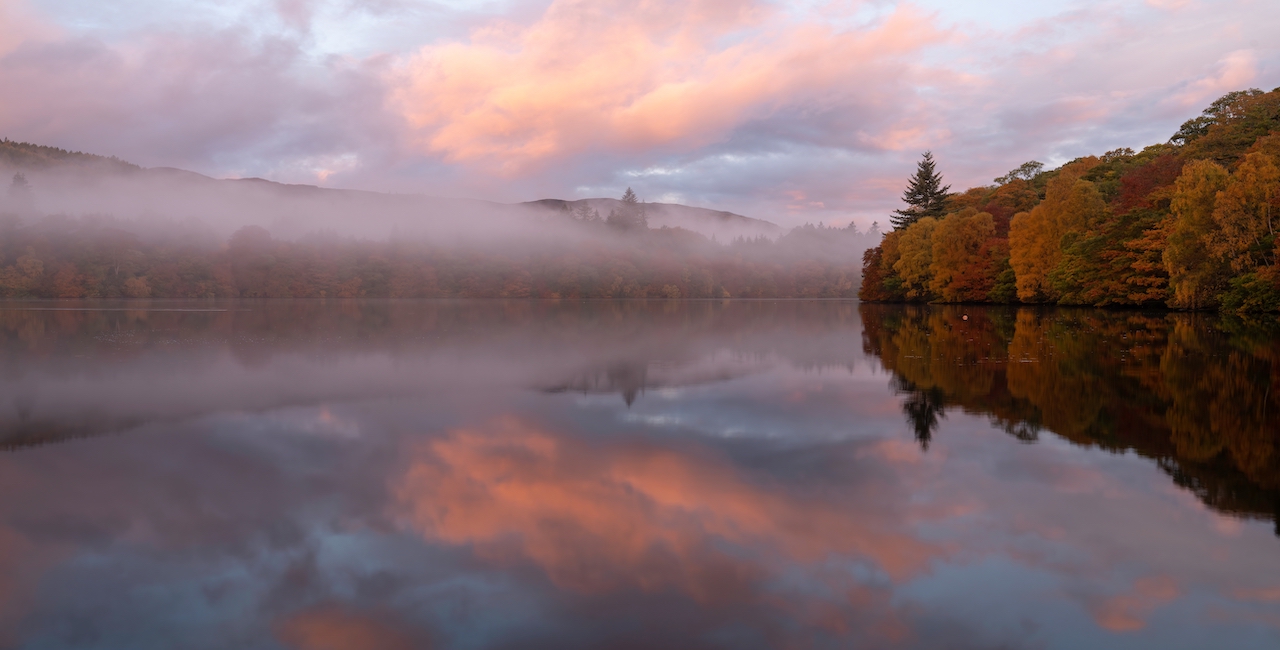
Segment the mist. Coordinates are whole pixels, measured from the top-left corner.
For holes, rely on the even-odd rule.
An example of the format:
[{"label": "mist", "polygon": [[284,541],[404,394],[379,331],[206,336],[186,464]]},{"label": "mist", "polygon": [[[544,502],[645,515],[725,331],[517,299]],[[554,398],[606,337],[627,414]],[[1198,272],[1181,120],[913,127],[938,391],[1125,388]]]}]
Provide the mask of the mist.
[{"label": "mist", "polygon": [[[807,370],[850,370],[863,362],[856,307],[847,303],[706,301],[675,311],[664,301],[558,303],[547,301],[351,301],[347,309],[336,310],[314,301],[275,301],[248,307],[235,302],[124,303],[113,309],[78,309],[76,303],[11,303],[0,314],[0,347],[6,360],[0,391],[10,398],[0,403],[0,446],[16,447],[112,433],[149,425],[171,426],[220,411],[254,412],[332,401],[362,401],[390,395],[413,401],[429,398],[480,411],[490,408],[495,395],[527,392],[608,395],[629,403],[643,393],[709,384],[752,375],[781,364]],[[806,338],[786,335],[799,322],[809,327]],[[181,367],[185,381],[169,381],[170,373]],[[41,327],[55,319],[59,328]]]},{"label": "mist", "polygon": [[144,169],[121,160],[5,141],[0,173],[13,178],[0,210],[0,296],[15,298],[251,298],[398,297],[605,298],[854,297],[859,283],[862,252],[879,241],[879,233],[811,225],[785,231],[772,223],[726,212],[688,206],[606,198],[576,200],[540,199],[518,204],[289,185],[258,179],[216,179],[173,168]]}]

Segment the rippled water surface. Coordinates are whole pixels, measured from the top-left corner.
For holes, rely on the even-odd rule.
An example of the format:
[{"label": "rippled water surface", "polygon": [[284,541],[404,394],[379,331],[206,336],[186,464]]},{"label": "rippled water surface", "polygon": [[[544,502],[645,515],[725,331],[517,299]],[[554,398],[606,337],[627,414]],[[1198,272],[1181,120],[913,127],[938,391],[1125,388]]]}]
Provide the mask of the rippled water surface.
[{"label": "rippled water surface", "polygon": [[1280,334],[1274,324],[1160,313],[883,306],[833,302],[621,303],[479,302],[0,304],[0,648],[290,648],[324,650],[427,648],[1280,648]]}]

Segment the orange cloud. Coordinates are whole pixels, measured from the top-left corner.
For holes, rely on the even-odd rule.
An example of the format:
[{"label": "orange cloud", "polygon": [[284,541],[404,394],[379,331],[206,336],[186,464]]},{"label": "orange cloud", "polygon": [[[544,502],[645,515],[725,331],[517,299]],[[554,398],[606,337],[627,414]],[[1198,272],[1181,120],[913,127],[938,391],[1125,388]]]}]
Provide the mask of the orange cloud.
[{"label": "orange cloud", "polygon": [[[836,555],[874,562],[897,580],[920,570],[939,551],[895,529],[901,525],[887,506],[878,514],[866,501],[789,493],[778,487],[754,483],[725,461],[698,449],[681,451],[647,446],[594,444],[539,429],[516,419],[504,419],[483,430],[459,430],[413,449],[411,467],[393,486],[406,523],[431,540],[474,545],[479,555],[499,561],[528,560],[540,566],[557,585],[593,594],[630,587],[650,591],[674,587],[705,603],[742,599],[753,582],[771,576],[781,562],[815,564]],[[745,552],[727,552],[725,543]]]},{"label": "orange cloud", "polygon": [[1171,577],[1159,576],[1137,580],[1130,592],[1118,595],[1106,600],[1094,610],[1095,619],[1102,628],[1115,632],[1128,632],[1143,629],[1146,624],[1145,618],[1157,608],[1177,598],[1180,593],[1176,583]]},{"label": "orange cloud", "polygon": [[[817,110],[834,102],[885,104],[912,69],[898,59],[946,36],[932,27],[929,18],[905,4],[873,28],[843,31],[819,22],[799,22],[783,16],[777,7],[755,0],[650,0],[645,2],[558,0],[531,26],[496,24],[473,32],[469,41],[426,46],[408,60],[394,83],[393,103],[415,129],[420,147],[444,158],[516,173],[542,160],[598,149],[641,149],[664,146],[686,151],[719,140],[736,127],[789,105]],[[866,137],[869,144],[892,148],[915,145],[925,135],[926,123],[902,115],[880,135]]]},{"label": "orange cloud", "polygon": [[413,650],[422,648],[421,644],[401,630],[378,618],[334,606],[324,606],[306,610],[290,617],[276,626],[276,636],[286,646],[300,650]]}]

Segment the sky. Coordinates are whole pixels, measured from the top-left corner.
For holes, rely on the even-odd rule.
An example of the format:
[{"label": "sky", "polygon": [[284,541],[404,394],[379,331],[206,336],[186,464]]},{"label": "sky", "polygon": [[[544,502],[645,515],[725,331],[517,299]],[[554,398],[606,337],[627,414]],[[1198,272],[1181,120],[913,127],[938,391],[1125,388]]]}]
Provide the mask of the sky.
[{"label": "sky", "polygon": [[179,167],[218,177],[262,177],[281,182],[504,201],[617,196],[630,186],[644,199],[723,209],[780,223],[885,224],[922,152],[931,149],[953,190],[981,185],[1031,159],[1055,166],[1079,156],[1162,142],[1214,99],[1234,89],[1280,87],[1280,4],[1272,0],[920,1],[858,0],[504,0],[469,2],[461,0],[0,0],[0,137],[125,158],[146,167]]}]

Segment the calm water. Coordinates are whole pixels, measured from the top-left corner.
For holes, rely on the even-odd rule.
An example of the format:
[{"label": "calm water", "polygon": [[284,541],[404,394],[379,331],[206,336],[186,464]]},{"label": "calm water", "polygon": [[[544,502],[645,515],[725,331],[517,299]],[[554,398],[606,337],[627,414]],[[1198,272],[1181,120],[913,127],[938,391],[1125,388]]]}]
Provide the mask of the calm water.
[{"label": "calm water", "polygon": [[318,650],[429,648],[1280,648],[1280,332],[1271,324],[1166,314],[881,306],[820,302],[639,303],[343,302],[150,305],[0,304],[0,648],[292,648]]}]

